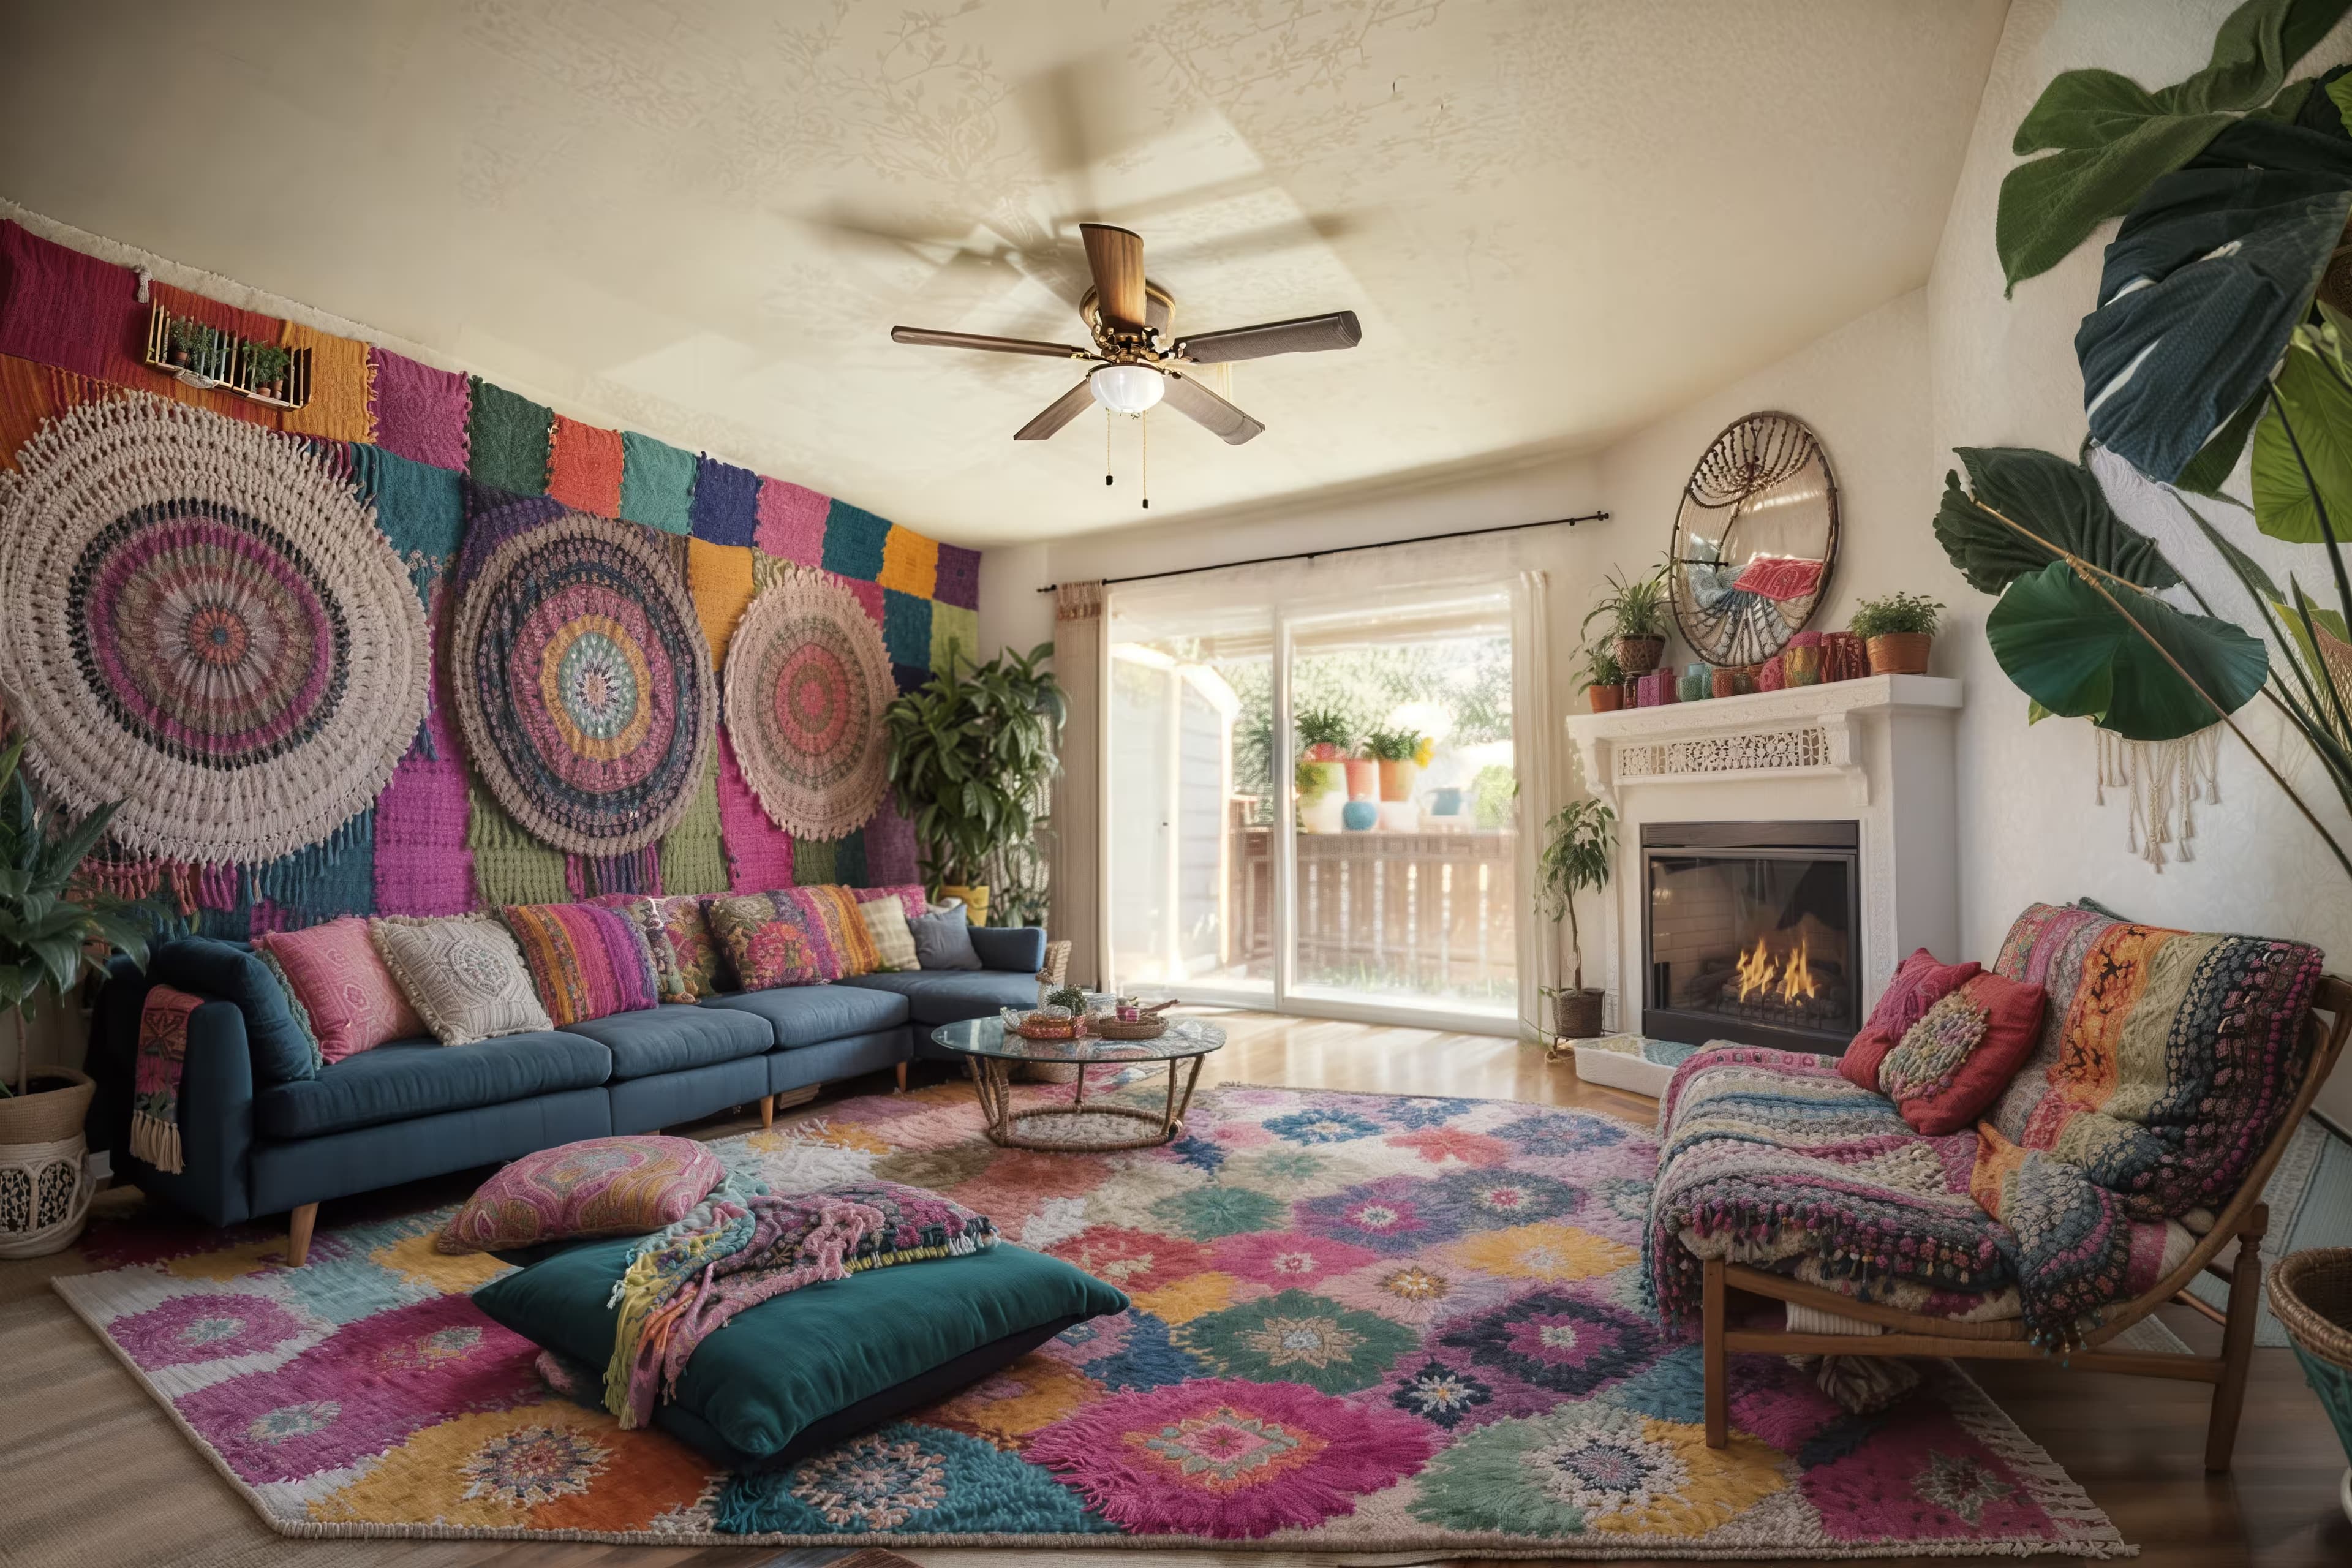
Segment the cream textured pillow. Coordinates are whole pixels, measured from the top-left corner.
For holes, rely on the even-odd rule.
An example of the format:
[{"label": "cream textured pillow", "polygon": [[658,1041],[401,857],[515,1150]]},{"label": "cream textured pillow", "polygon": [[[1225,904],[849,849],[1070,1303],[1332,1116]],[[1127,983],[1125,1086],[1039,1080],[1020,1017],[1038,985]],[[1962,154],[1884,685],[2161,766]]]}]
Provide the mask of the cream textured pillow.
[{"label": "cream textured pillow", "polygon": [[878,953],[875,972],[911,972],[919,968],[917,950],[903,902],[896,896],[862,902],[858,908]]},{"label": "cream textured pillow", "polygon": [[506,1035],[552,1028],[552,1023],[539,1000],[515,940],[499,921],[488,914],[427,919],[384,917],[372,921],[369,931],[382,958],[425,1025],[446,1046],[467,1045]]}]

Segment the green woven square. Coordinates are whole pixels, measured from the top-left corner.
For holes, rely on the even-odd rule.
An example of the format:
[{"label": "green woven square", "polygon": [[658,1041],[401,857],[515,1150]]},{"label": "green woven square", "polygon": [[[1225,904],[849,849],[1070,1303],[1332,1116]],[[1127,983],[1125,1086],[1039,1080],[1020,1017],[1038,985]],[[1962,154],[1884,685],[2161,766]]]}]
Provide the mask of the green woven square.
[{"label": "green woven square", "polygon": [[545,492],[548,479],[550,439],[553,418],[552,410],[476,377],[472,382],[468,474],[475,481],[519,495],[534,496]]},{"label": "green woven square", "polygon": [[624,519],[680,536],[691,533],[691,504],[698,466],[697,456],[635,432],[623,432],[624,468],[619,512]]}]

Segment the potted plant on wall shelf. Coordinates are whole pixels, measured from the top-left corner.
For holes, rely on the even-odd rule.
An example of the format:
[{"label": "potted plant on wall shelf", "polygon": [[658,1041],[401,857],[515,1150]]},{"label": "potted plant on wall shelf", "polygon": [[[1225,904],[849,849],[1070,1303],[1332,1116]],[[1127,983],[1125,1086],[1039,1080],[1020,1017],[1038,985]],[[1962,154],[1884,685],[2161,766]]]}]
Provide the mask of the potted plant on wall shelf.
[{"label": "potted plant on wall shelf", "polygon": [[1881,598],[1863,601],[1856,608],[1850,626],[1851,633],[1865,640],[1871,674],[1927,674],[1930,649],[1944,605],[1938,601],[1900,591]]},{"label": "potted plant on wall shelf", "polygon": [[1589,677],[1586,690],[1590,710],[1595,713],[1619,710],[1623,705],[1623,689],[1624,672],[1610,642],[1602,641],[1593,645],[1587,654],[1586,667]]},{"label": "potted plant on wall shelf", "polygon": [[1578,894],[1607,885],[1616,840],[1614,813],[1602,802],[1587,796],[1562,806],[1547,823],[1539,856],[1535,903],[1543,919],[1566,921],[1570,974],[1570,985],[1547,991],[1554,1004],[1556,1035],[1562,1040],[1587,1038],[1601,1034],[1603,991],[1585,988],[1575,902]]},{"label": "potted plant on wall shelf", "polygon": [[283,400],[286,376],[291,363],[291,350],[278,345],[247,342],[239,347],[239,367],[240,384],[247,392],[272,400]]},{"label": "potted plant on wall shelf", "polygon": [[[888,738],[888,773],[903,808],[912,811],[926,882],[942,898],[961,898],[974,924],[989,924],[992,874],[1032,850],[1058,760],[1057,746],[1067,699],[1052,672],[1039,667],[1053,655],[1053,644],[1043,642],[1024,656],[1008,651],[971,668],[960,653],[949,669],[891,702],[882,716]],[[1023,923],[1042,914],[1042,889],[1024,884],[1019,899],[1000,900],[996,912],[1003,923]]]},{"label": "potted plant on wall shelf", "polygon": [[[101,893],[68,897],[68,884],[115,815],[116,803],[108,803],[76,823],[39,811],[19,767],[22,740],[0,753],[0,1018],[13,1053],[14,1082],[0,1076],[0,1180],[24,1182],[28,1201],[21,1212],[12,1205],[0,1212],[0,1257],[30,1257],[61,1250],[79,1236],[87,1207],[88,1191],[81,1179],[83,1123],[95,1089],[89,1077],[71,1068],[33,1066],[27,1018],[38,1005],[59,1005],[84,973],[101,972],[106,959],[119,950],[143,966],[150,927],[148,905]],[[42,1176],[53,1169],[68,1173],[62,1181]]]},{"label": "potted plant on wall shelf", "polygon": [[1671,613],[1666,564],[1663,563],[1646,576],[1628,581],[1612,569],[1604,580],[1610,591],[1588,614],[1580,631],[1589,631],[1594,620],[1607,617],[1614,641],[1613,653],[1624,679],[1643,676],[1656,669],[1663,658]]}]

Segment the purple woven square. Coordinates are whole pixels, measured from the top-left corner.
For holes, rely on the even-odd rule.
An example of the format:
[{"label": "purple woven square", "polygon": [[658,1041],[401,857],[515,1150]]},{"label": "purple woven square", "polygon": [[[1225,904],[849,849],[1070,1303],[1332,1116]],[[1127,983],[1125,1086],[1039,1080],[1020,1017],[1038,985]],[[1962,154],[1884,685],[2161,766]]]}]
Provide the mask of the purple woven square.
[{"label": "purple woven square", "polygon": [[826,521],[830,509],[829,498],[803,487],[771,478],[761,480],[757,504],[757,525],[753,542],[762,552],[812,566],[822,566]]},{"label": "purple woven square", "polygon": [[464,471],[468,464],[468,426],[471,399],[468,379],[462,374],[439,371],[379,348],[370,350],[374,370],[373,404],[377,445],[401,457],[446,469]]},{"label": "purple woven square", "polygon": [[941,543],[939,548],[934,596],[940,602],[966,609],[978,609],[978,584],[981,552]]}]

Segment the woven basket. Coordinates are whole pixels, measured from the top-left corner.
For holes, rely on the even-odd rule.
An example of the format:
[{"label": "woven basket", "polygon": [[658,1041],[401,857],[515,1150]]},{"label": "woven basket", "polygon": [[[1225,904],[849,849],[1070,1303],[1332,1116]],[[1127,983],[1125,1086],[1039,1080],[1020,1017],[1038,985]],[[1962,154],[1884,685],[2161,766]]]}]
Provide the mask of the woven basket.
[{"label": "woven basket", "polygon": [[1094,1018],[1090,1022],[1091,1033],[1100,1037],[1112,1040],[1140,1041],[1154,1039],[1164,1034],[1168,1026],[1166,1019],[1155,1016],[1147,1016],[1131,1023],[1120,1021],[1114,1016]]},{"label": "woven basket", "polygon": [[0,1098],[0,1146],[53,1142],[81,1134],[94,1090],[94,1080],[80,1072],[58,1067],[35,1067],[30,1073],[31,1093]]},{"label": "woven basket", "polygon": [[86,1173],[86,1140],[78,1128],[69,1137],[50,1142],[0,1144],[0,1258],[33,1258],[59,1251],[78,1238],[85,1224],[93,1190]]},{"label": "woven basket", "polygon": [[[2330,1417],[2348,1459],[2352,1459],[2352,1247],[2310,1249],[2288,1255],[2273,1267],[2269,1279],[2271,1308],[2290,1336],[2308,1383]],[[2347,1516],[2352,1518],[2352,1471],[2347,1473],[2343,1497]]]}]

